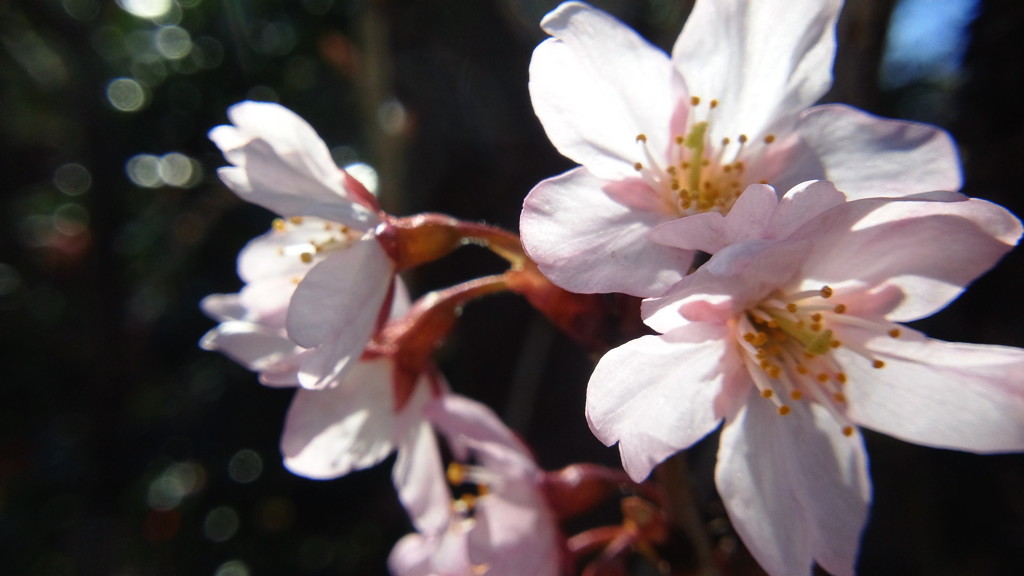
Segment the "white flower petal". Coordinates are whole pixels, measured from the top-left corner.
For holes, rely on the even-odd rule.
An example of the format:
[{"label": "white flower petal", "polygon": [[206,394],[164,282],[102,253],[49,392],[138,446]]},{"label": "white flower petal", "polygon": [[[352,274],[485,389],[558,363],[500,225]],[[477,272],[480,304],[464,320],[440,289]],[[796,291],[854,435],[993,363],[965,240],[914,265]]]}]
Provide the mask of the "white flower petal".
[{"label": "white flower petal", "polygon": [[886,363],[882,369],[873,368],[870,361],[845,348],[836,350],[848,379],[849,417],[858,423],[900,439],[922,445],[982,453],[1024,451],[1024,350],[1009,347],[951,343],[927,338],[907,328],[902,328],[900,338],[878,337],[869,340],[860,330],[850,329],[839,334],[845,340],[866,340],[863,345]]},{"label": "white flower petal", "polygon": [[394,449],[396,434],[391,364],[386,361],[359,362],[336,387],[319,390],[298,389],[289,409],[281,442],[285,466],[295,474],[317,479],[326,479],[340,477],[354,470],[364,469],[380,462]]},{"label": "white flower petal", "polygon": [[[633,163],[640,160],[636,137],[645,133],[649,145],[658,155],[667,152],[673,127],[672,122],[677,103],[685,99],[685,90],[667,55],[608,14],[580,2],[565,2],[543,19],[542,28],[554,37],[537,46],[530,65],[530,91],[535,111],[555,147],[563,154],[602,177],[617,179],[633,175]],[[676,121],[682,126],[685,116]]]},{"label": "white flower petal", "polygon": [[204,335],[200,344],[203,349],[221,352],[250,370],[258,372],[267,371],[279,371],[282,363],[288,363],[293,356],[303,351],[279,332],[254,323],[239,321],[226,321]]},{"label": "white flower petal", "polygon": [[804,275],[812,285],[832,285],[852,281],[864,286],[897,286],[908,296],[886,317],[893,321],[908,321],[931,315],[957,297],[969,283],[993,266],[1019,239],[1023,228],[1015,216],[1000,206],[977,199],[967,199],[955,193],[942,193],[904,199],[864,199],[836,207],[797,232],[793,238],[807,238],[814,246],[803,266]]},{"label": "white flower petal", "polygon": [[835,26],[842,0],[716,0],[696,3],[673,49],[673,62],[684,78],[691,94],[706,100],[716,99],[720,102],[710,129],[713,143],[727,136],[734,139],[740,134],[746,134],[756,141],[769,132],[787,134],[798,113],[818,100],[831,85],[831,70],[835,49]]},{"label": "white flower petal", "polygon": [[362,230],[372,228],[379,219],[373,211],[355,202],[344,186],[345,175],[334,163],[326,146],[309,124],[288,109],[273,103],[244,102],[231,107],[227,113],[235,126],[219,126],[210,131],[209,136],[234,166],[219,169],[218,174],[224,182],[245,200],[261,205],[283,216],[318,216]]},{"label": "white flower petal", "polygon": [[619,442],[624,469],[636,481],[641,481],[649,475],[653,467],[674,453],[690,446],[712,431],[725,414],[718,396],[733,376],[730,367],[739,361],[730,361],[730,347],[727,343],[728,329],[723,325],[696,323],[683,326],[664,336],[644,336],[608,352],[597,365],[588,385],[586,415],[592,431],[606,446]]},{"label": "white flower petal", "polygon": [[[441,455],[433,429],[426,420],[421,420],[409,430],[399,447],[398,456],[392,471],[392,477],[402,503],[409,515],[417,531],[429,534],[438,533],[445,529],[452,518],[450,504],[451,494],[447,485]],[[421,385],[421,389],[427,388]]]},{"label": "white flower petal", "polygon": [[343,372],[346,364],[359,357],[377,325],[393,274],[393,265],[375,239],[368,239],[333,254],[310,271],[296,289],[290,303],[287,320],[288,336],[299,344],[308,348],[317,348],[304,364],[300,376],[304,386],[311,388],[322,388]]},{"label": "white flower petal", "polygon": [[796,130],[821,159],[826,171],[824,175],[851,198],[898,196],[933,190],[958,191],[962,184],[957,146],[945,131],[925,124],[880,118],[848,106],[833,104],[809,108],[800,119]]},{"label": "white flower petal", "polygon": [[581,168],[541,182],[525,199],[520,225],[524,247],[543,273],[556,284],[570,291],[581,293],[620,292],[638,296],[657,296],[680,279],[692,259],[692,252],[652,243],[645,237],[652,228],[673,218],[664,212],[636,207],[655,194],[642,181],[610,182],[598,178]]},{"label": "white flower petal", "polygon": [[787,416],[779,416],[773,403],[751,392],[749,401],[734,419],[726,422],[721,435],[716,472],[716,484],[734,527],[754,557],[771,576],[809,575],[814,561],[836,576],[853,575],[861,531],[866,521],[870,490],[865,452],[859,435],[843,436],[840,426],[826,410],[815,404],[797,403]]}]

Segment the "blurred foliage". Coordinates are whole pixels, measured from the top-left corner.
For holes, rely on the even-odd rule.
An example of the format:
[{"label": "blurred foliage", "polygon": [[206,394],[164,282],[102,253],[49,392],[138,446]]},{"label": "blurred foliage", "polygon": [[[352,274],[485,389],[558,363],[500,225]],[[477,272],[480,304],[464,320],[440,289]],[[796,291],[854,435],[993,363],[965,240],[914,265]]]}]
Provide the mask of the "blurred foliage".
[{"label": "blurred foliage", "polygon": [[[276,444],[291,392],[261,388],[251,374],[195,344],[212,323],[197,310],[201,296],[239,289],[233,263],[239,248],[269,225],[270,214],[237,201],[214,177],[221,156],[205,137],[232,103],[246,98],[281,101],[317,127],[341,165],[360,160],[377,167],[384,204],[395,212],[442,211],[515,229],[522,198],[535,182],[572,166],[553,151],[531,111],[526,84],[530,51],[544,37],[536,24],[555,0],[281,0],[0,0],[0,159],[5,177],[0,205],[0,391],[0,573],[19,575],[142,575],[383,574],[390,546],[410,528],[391,488],[388,464],[337,481],[317,482],[291,476],[281,466]],[[870,436],[876,502],[861,558],[864,574],[1010,574],[1024,564],[1024,460],[1019,456],[980,457],[920,448]],[[888,3],[847,28],[865,59],[840,55],[841,69],[858,70],[857,93],[878,96],[859,103],[878,113],[935,120],[955,130],[964,146],[969,192],[1024,212],[1011,167],[1024,148],[1024,116],[1017,102],[1024,17],[1016,0],[984,1],[960,81],[926,79],[884,92],[874,84]],[[556,467],[577,459],[615,464],[616,456],[591,437],[581,413],[589,360],[513,297],[500,297],[471,306],[440,360],[455,388],[495,406],[532,443],[543,466]],[[1017,254],[926,328],[947,339],[1022,345],[1019,258]],[[624,19],[661,47],[670,48],[692,1],[667,0],[594,2]],[[489,254],[468,249],[409,278],[416,291],[439,287],[496,269]],[[692,455],[702,491],[712,500],[713,445],[700,445]],[[848,87],[833,99],[852,101]],[[706,513],[720,524],[721,510]]]}]

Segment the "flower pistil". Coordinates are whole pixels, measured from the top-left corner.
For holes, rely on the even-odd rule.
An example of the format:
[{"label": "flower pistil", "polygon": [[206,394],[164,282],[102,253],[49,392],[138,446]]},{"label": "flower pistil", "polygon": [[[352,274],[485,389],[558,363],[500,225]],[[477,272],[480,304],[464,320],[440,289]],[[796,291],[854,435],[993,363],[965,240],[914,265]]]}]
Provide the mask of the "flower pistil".
[{"label": "flower pistil", "polygon": [[[636,137],[641,159],[634,163],[634,168],[653,189],[661,192],[670,211],[682,216],[714,211],[726,214],[751,180],[746,168],[762,154],[765,146],[758,146],[755,153],[750,148],[751,138],[746,134],[740,134],[734,139],[726,137],[713,143],[710,129],[715,110],[719,108],[719,100],[710,99],[704,112],[701,97],[693,96],[690,100],[690,123],[684,134],[673,136],[666,162],[660,162],[650,148],[647,136],[640,133]],[[777,140],[773,134],[768,134],[760,141],[768,146]]]}]

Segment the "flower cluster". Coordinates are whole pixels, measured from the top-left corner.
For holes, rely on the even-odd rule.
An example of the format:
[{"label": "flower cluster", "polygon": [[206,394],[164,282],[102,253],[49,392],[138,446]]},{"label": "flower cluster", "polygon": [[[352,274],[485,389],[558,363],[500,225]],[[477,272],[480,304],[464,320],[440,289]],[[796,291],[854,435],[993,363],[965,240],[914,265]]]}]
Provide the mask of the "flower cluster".
[{"label": "flower cluster", "polygon": [[[666,494],[681,487],[643,484],[661,462],[721,429],[715,482],[733,528],[768,574],[808,574],[815,564],[836,575],[852,574],[872,494],[861,426],[918,444],[984,453],[1024,450],[1024,350],[937,341],[903,324],[937,313],[1016,245],[1024,230],[1015,216],[995,204],[963,196],[955,144],[937,127],[875,117],[843,105],[813,105],[830,87],[840,0],[699,0],[669,56],[606,13],[580,2],[565,2],[540,24],[550,36],[533,53],[529,85],[535,111],[555,148],[581,166],[539,183],[523,201],[521,236],[434,213],[401,218],[384,212],[371,192],[333,162],[325,144],[304,120],[277,104],[246,102],[229,109],[231,123],[209,133],[230,163],[218,175],[239,196],[278,214],[270,231],[248,243],[239,256],[240,293],[206,297],[202,308],[219,323],[201,342],[255,371],[264,385],[297,387],[280,442],[286,467],[304,477],[330,479],[378,464],[396,451],[392,480],[416,531],[397,542],[388,562],[393,574],[405,576],[503,575],[626,574],[625,559],[634,550],[667,571],[658,551],[681,529],[669,515]],[[585,411],[591,430],[605,445],[618,445],[624,472],[577,464],[558,473],[542,471],[526,446],[487,406],[453,392],[431,359],[467,303],[497,291],[518,293],[579,342],[603,354],[589,381]],[[468,243],[484,246],[508,262],[508,271],[438,290],[411,301],[399,273],[440,258]],[[608,292],[642,298],[640,317],[651,331],[610,350]],[[559,522],[617,494],[622,497],[622,523],[566,537]]]}]

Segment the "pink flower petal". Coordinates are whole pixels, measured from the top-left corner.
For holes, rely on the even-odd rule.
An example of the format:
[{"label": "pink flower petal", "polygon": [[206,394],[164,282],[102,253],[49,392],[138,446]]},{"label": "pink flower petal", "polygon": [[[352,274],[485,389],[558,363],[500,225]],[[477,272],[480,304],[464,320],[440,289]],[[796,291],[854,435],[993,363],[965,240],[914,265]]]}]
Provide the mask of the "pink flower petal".
[{"label": "pink flower petal", "polygon": [[811,240],[814,247],[803,267],[807,282],[818,285],[854,282],[866,287],[886,285],[898,286],[908,297],[886,316],[893,321],[907,321],[931,315],[957,297],[969,283],[993,266],[1019,239],[1022,229],[1017,218],[1001,207],[981,200],[967,199],[953,192],[926,196],[916,200],[866,199],[849,203],[829,211],[793,236]]},{"label": "pink flower petal", "polygon": [[633,163],[642,159],[636,141],[638,134],[646,134],[650,148],[659,154],[668,150],[672,129],[671,120],[678,102],[685,98],[685,90],[667,55],[608,14],[580,2],[565,2],[544,18],[541,25],[553,37],[537,47],[530,65],[530,91],[535,111],[555,147],[563,154],[604,178],[617,179],[633,175]]},{"label": "pink flower petal", "polygon": [[717,100],[719,105],[710,124],[711,142],[747,133],[755,142],[768,133],[787,134],[798,113],[818,100],[831,85],[831,68],[835,50],[835,24],[842,4],[841,0],[716,0],[712,2],[697,2],[673,48],[672,60],[685,79],[691,93],[706,101]]},{"label": "pink flower petal", "polygon": [[[407,511],[417,531],[429,534],[437,533],[444,530],[452,518],[450,506],[451,494],[445,479],[445,472],[441,459],[441,455],[433,429],[426,420],[421,420],[408,431],[399,448],[398,457],[392,471],[392,477],[403,506]],[[420,386],[420,390],[426,390],[427,386]]]},{"label": "pink flower petal", "polygon": [[828,210],[846,202],[846,197],[842,192],[838,191],[833,183],[828,181],[819,180],[801,183],[785,193],[772,215],[770,229],[770,238],[777,239],[789,238],[796,230]]},{"label": "pink flower petal", "polygon": [[912,122],[879,118],[848,106],[833,104],[814,107],[803,113],[797,128],[802,137],[819,156],[826,168],[826,177],[851,198],[898,196],[932,190],[958,191],[962,184],[958,153],[954,143],[947,133],[936,127]]},{"label": "pink flower petal", "polygon": [[372,228],[379,220],[374,211],[354,202],[343,186],[344,174],[334,163],[326,146],[309,125],[293,112],[274,103],[243,102],[230,108],[228,113],[234,125],[219,126],[210,131],[209,136],[234,166],[219,169],[218,174],[225,183],[244,199],[265,207],[283,216],[318,216],[362,230]]},{"label": "pink flower petal", "polygon": [[723,387],[734,375],[731,347],[727,342],[728,330],[724,325],[696,323],[683,326],[664,336],[645,336],[610,351],[600,360],[588,384],[586,408],[587,418],[594,435],[608,446],[618,442],[624,468],[634,481],[641,481],[649,475],[653,467],[674,453],[690,446],[712,431],[723,417],[725,408],[719,404],[719,395]]},{"label": "pink flower petal", "polygon": [[838,576],[852,575],[862,530],[867,518],[870,489],[865,452],[859,435],[844,436],[839,425],[829,413],[816,404],[797,403],[787,416],[779,416],[773,403],[751,392],[749,401],[734,419],[727,422],[721,434],[715,482],[734,527],[756,560],[772,576],[809,575],[815,561],[831,574]]},{"label": "pink flower petal", "polygon": [[528,453],[527,448],[490,408],[480,403],[465,397],[453,394],[447,394],[425,407],[425,415],[448,440],[450,448],[454,451],[457,459],[467,459],[466,442],[496,444],[518,453]]},{"label": "pink flower petal", "polygon": [[380,462],[394,449],[396,435],[392,388],[391,366],[388,361],[358,362],[337,386],[321,390],[298,390],[289,409],[281,442],[285,466],[295,474],[317,479],[337,478],[355,470],[365,469]]},{"label": "pink flower petal", "polygon": [[302,351],[278,332],[250,322],[234,321],[227,321],[205,334],[200,343],[203,349],[220,352],[252,371],[261,372],[266,370],[277,371],[282,362],[286,362],[293,356]]},{"label": "pink flower petal", "polygon": [[306,388],[321,388],[344,372],[346,365],[361,354],[376,326],[393,274],[392,264],[376,240],[366,239],[332,255],[312,269],[295,290],[288,312],[287,325],[289,337],[302,346],[317,349],[303,365],[300,379]]},{"label": "pink flower petal", "polygon": [[[663,212],[635,209],[616,198],[623,196],[653,194],[642,181],[612,183],[599,179],[583,168],[541,182],[526,198],[520,224],[523,243],[528,253],[538,264],[541,271],[556,284],[570,291],[581,293],[620,292],[638,296],[656,296],[680,279],[692,258],[692,253],[652,243],[645,237],[650,229],[672,217]],[[614,187],[615,199],[607,193]]]},{"label": "pink flower petal", "polygon": [[863,345],[886,364],[880,369],[873,368],[870,361],[845,348],[835,350],[848,377],[849,416],[857,423],[903,440],[922,445],[981,453],[1024,451],[1024,350],[1009,347],[951,343],[927,338],[907,328],[901,328],[900,338],[878,337],[869,339],[857,329],[846,330],[839,336],[845,340],[865,340]]}]

